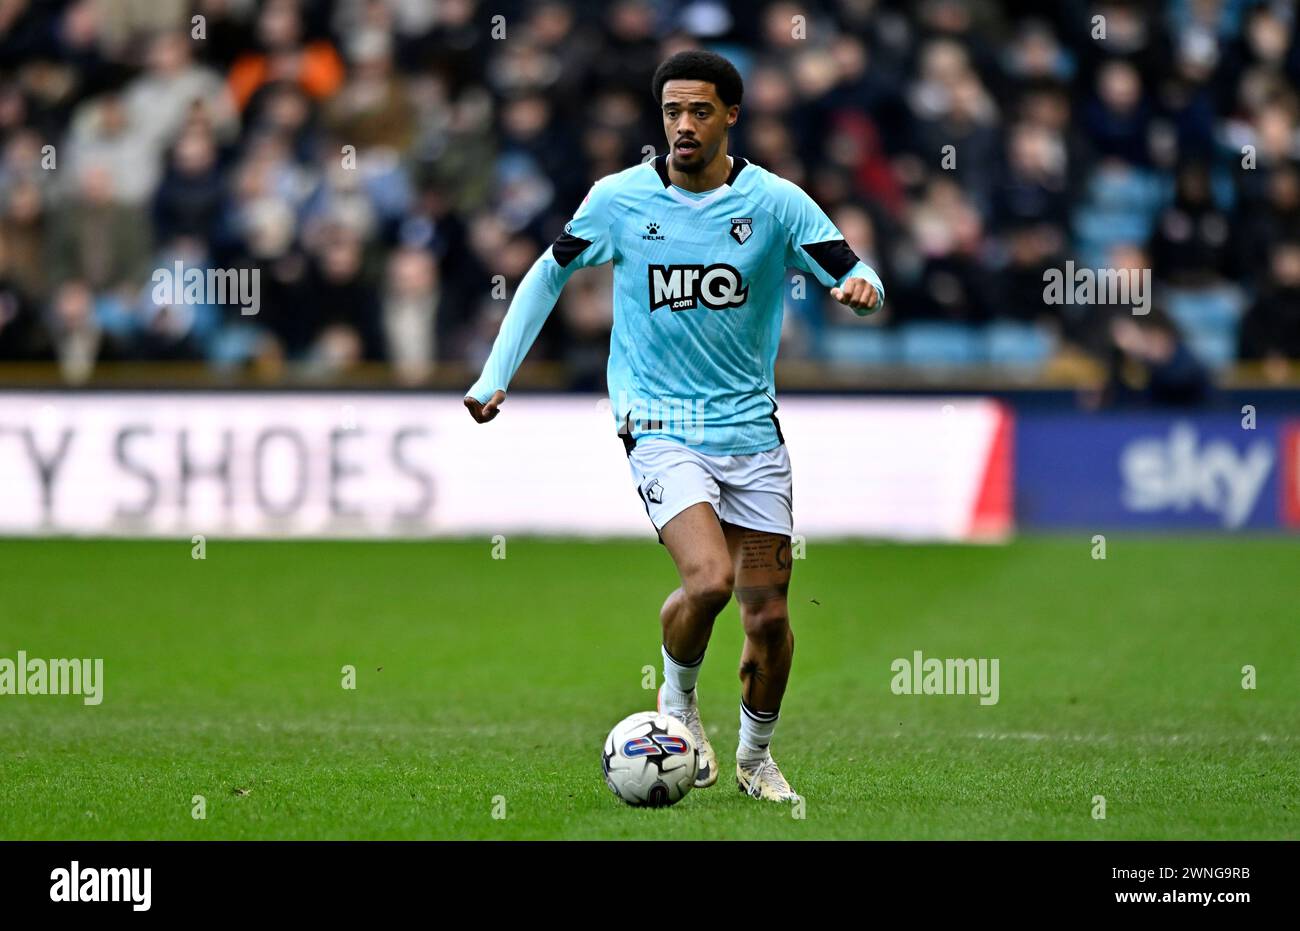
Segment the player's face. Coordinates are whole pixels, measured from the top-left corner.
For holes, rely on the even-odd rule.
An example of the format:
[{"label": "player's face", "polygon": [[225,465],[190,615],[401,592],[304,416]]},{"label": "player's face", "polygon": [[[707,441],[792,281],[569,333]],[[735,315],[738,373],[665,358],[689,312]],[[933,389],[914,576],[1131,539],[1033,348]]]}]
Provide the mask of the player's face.
[{"label": "player's face", "polygon": [[716,158],[725,139],[727,130],[737,119],[740,106],[725,107],[711,82],[692,80],[670,80],[663,85],[661,106],[666,136],[670,149],[673,168],[683,173],[695,173],[702,170]]}]

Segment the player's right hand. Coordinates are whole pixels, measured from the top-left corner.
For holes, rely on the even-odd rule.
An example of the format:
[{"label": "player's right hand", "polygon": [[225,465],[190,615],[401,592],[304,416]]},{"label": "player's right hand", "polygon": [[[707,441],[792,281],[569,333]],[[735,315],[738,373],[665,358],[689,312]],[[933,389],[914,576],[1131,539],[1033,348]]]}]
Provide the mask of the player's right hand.
[{"label": "player's right hand", "polygon": [[830,290],[832,298],[849,307],[860,316],[866,316],[878,306],[879,300],[875,287],[869,282],[862,278],[847,278],[843,288],[835,287]]},{"label": "player's right hand", "polygon": [[485,423],[495,418],[500,413],[500,406],[506,398],[506,393],[501,390],[497,390],[486,404],[481,404],[476,398],[466,396],[463,402],[477,423]]}]

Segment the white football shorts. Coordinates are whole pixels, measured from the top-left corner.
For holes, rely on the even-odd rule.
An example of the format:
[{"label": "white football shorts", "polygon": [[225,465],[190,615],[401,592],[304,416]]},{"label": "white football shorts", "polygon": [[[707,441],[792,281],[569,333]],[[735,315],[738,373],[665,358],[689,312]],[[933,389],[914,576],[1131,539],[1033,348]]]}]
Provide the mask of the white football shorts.
[{"label": "white football shorts", "polygon": [[792,532],[792,482],[791,465],[785,443],[763,452],[729,456],[710,455],[670,439],[642,436],[628,454],[632,475],[651,521],[658,533],[674,516],[697,502],[710,502],[721,521],[749,529],[790,536]]}]

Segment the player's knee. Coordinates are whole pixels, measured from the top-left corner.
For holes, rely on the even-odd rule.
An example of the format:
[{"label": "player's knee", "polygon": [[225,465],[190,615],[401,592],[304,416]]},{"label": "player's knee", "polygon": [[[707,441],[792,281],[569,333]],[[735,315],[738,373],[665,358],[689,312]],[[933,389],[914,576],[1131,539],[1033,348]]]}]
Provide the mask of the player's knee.
[{"label": "player's knee", "polygon": [[792,640],[792,633],[790,628],[787,601],[782,597],[772,597],[761,601],[741,602],[741,615],[742,625],[746,635],[749,639],[773,644]]},{"label": "player's knee", "polygon": [[719,612],[727,605],[732,595],[734,584],[734,574],[729,565],[722,565],[706,567],[689,575],[683,586],[686,596],[701,609]]}]

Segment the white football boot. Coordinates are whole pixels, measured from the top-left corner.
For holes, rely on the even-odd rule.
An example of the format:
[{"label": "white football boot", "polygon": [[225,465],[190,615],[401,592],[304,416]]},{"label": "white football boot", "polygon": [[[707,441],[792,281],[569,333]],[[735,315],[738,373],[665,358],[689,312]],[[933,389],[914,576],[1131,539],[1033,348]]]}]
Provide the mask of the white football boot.
[{"label": "white football boot", "polygon": [[737,759],[736,777],[738,788],[743,792],[753,798],[779,802],[795,801],[799,798],[780,771],[770,754],[761,758],[752,760]]},{"label": "white football boot", "polygon": [[666,710],[663,702],[661,686],[657,696],[657,710],[661,713],[667,713],[678,719],[687,727],[698,750],[698,766],[696,778],[693,784],[693,788],[705,788],[714,785],[718,778],[718,769],[716,756],[702,725],[698,709],[697,695],[696,691],[691,691],[691,703],[686,710]]}]

